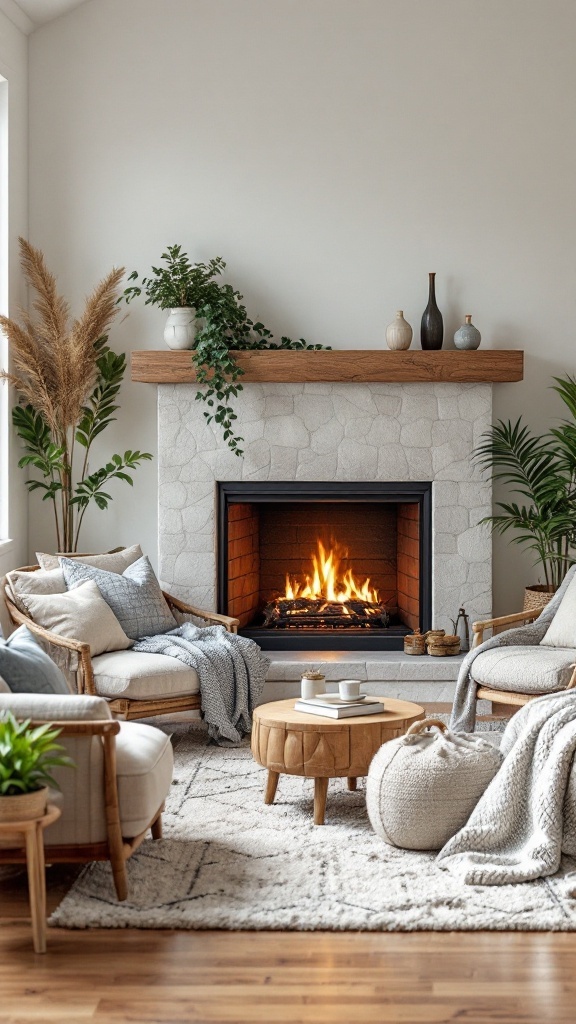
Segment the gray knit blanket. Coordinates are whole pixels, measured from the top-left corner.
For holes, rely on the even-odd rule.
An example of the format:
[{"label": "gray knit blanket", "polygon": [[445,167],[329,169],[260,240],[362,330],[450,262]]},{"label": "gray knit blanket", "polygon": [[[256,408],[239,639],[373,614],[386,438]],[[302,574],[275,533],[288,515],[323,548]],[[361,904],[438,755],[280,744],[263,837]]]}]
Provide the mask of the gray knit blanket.
[{"label": "gray knit blanket", "polygon": [[555,614],[567,588],[576,571],[576,564],[567,573],[560,587],[552,599],[533,623],[509,630],[490,638],[477,647],[472,649],[462,662],[457,683],[450,723],[450,729],[455,732],[474,732],[476,718],[476,683],[473,677],[473,665],[475,660],[482,652],[498,647],[520,645],[538,645],[543,638]]},{"label": "gray knit blanket", "polygon": [[252,725],[252,713],[261,695],[269,663],[255,641],[230,633],[221,625],[200,628],[191,623],[186,623],[164,634],[140,638],[131,648],[136,651],[166,655],[177,659],[197,671],[200,683],[203,717],[207,724],[210,737],[220,745],[235,745],[240,743],[243,735],[250,733]]},{"label": "gray knit blanket", "polygon": [[[437,862],[463,882],[473,885],[500,885],[522,882],[554,874],[559,869],[562,853],[576,858],[576,770],[572,767],[576,748],[576,690],[544,695],[532,701],[512,717],[503,735],[501,749],[504,756],[503,764],[476,806],[466,824],[439,852]],[[576,874],[568,875],[567,895],[576,895]]]}]

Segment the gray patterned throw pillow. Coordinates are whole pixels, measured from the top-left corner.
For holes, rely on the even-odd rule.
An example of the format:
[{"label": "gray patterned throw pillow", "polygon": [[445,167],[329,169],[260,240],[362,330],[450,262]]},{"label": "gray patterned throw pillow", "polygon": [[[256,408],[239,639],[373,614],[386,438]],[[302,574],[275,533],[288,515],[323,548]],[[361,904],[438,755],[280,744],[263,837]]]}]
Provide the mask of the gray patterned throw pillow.
[{"label": "gray patterned throw pillow", "polygon": [[93,580],[97,585],[103,597],[118,619],[127,636],[133,639],[164,633],[177,626],[176,622],[163,595],[158,581],[147,556],[143,556],[127,567],[122,575],[104,570],[63,557],[59,560],[69,589],[87,580]]}]

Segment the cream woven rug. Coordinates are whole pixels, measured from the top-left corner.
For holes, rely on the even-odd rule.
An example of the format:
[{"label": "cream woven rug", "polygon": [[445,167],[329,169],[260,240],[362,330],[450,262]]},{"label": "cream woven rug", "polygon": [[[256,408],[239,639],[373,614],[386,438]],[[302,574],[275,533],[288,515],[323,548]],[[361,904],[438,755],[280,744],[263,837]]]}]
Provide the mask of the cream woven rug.
[{"label": "cream woven rug", "polygon": [[[248,745],[236,750],[207,745],[202,729],[189,729],[177,746],[174,780],[164,820],[164,840],[146,842],[128,863],[130,894],[128,902],[117,903],[107,862],[87,866],[52,917],[49,924],[69,928],[363,930],[402,931],[425,930],[576,930],[576,904],[562,895],[562,872],[550,879],[504,887],[471,887],[462,885],[435,865],[434,855],[406,852],[386,846],[370,829],[363,792],[349,793],[340,779],[330,782],[325,827],[315,827],[312,822],[313,781],[282,775],[275,804],[268,807],[262,802],[266,771],[254,763]],[[562,871],[576,870],[575,862],[566,862]]]}]

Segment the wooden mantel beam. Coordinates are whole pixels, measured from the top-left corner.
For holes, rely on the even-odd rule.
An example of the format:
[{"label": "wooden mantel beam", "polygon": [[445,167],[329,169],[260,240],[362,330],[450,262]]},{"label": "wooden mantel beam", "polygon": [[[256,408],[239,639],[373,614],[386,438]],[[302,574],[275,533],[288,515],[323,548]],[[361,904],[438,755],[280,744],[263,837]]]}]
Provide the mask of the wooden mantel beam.
[{"label": "wooden mantel beam", "polygon": [[[336,349],[314,351],[270,350],[242,351],[237,353],[237,362],[244,371],[243,383],[265,382],[282,383],[320,382],[461,383],[483,383],[516,382],[523,379],[523,351],[490,349],[471,351],[448,350],[428,351],[417,349],[405,351]],[[172,384],[196,382],[190,351],[165,350],[134,351],[131,355],[131,378],[135,382]]]}]

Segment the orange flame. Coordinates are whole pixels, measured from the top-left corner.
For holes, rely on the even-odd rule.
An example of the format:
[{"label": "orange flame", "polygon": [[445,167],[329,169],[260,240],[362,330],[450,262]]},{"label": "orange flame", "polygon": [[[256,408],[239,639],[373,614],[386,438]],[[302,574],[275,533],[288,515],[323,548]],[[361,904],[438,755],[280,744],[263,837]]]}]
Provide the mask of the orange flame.
[{"label": "orange flame", "polygon": [[343,604],[350,599],[358,599],[375,604],[379,603],[378,591],[370,586],[370,578],[361,583],[355,580],[351,569],[342,570],[341,562],[348,557],[348,552],[334,541],[331,550],[326,549],[321,540],[317,540],[317,552],[311,555],[312,565],[312,575],[305,575],[305,582],[299,582],[290,578],[289,574],[286,575],[286,593],[282,596],[286,599],[307,598],[313,600],[326,600]]}]

